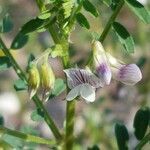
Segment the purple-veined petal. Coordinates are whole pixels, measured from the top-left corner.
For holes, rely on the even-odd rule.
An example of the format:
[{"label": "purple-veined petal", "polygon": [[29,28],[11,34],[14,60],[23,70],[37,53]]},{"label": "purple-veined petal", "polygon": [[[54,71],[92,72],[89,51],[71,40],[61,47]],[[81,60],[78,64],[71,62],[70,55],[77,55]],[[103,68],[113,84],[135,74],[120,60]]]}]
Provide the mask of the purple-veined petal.
[{"label": "purple-veined petal", "polygon": [[76,98],[80,93],[81,87],[83,85],[79,85],[74,88],[72,89],[71,90],[68,94],[66,98],[67,101],[70,101]]},{"label": "purple-veined petal", "polygon": [[71,89],[81,84],[83,83],[78,79],[76,73],[77,75],[76,71],[77,73],[77,69],[70,68],[72,69],[65,69],[64,71],[67,77],[68,88],[69,87]]},{"label": "purple-veined petal", "polygon": [[126,65],[122,65],[122,67],[118,68],[112,68],[114,78],[119,81],[127,85],[133,85],[140,81],[142,78],[142,74],[139,68],[136,64],[130,64]]},{"label": "purple-veined petal", "polygon": [[94,102],[95,100],[95,87],[94,89],[91,85],[87,84],[82,84],[80,92],[82,98],[85,99],[86,102]]},{"label": "purple-veined petal", "polygon": [[67,74],[65,75],[67,75],[68,87],[71,89],[81,84],[88,83],[92,86],[96,88],[100,87],[101,85],[100,79],[97,77],[91,72],[83,69],[71,68],[72,69],[67,69],[63,71]]},{"label": "purple-veined petal", "polygon": [[112,76],[110,67],[107,56],[106,57],[106,53],[102,45],[99,41],[95,41],[93,44],[94,57],[94,61],[96,72],[96,73],[100,79],[101,80],[102,86],[107,85],[109,85],[111,80],[111,76]]},{"label": "purple-veined petal", "polygon": [[109,66],[105,64],[101,64],[96,68],[96,72],[101,81],[102,85],[104,86],[105,85],[109,85],[111,80],[112,75],[111,70]]}]

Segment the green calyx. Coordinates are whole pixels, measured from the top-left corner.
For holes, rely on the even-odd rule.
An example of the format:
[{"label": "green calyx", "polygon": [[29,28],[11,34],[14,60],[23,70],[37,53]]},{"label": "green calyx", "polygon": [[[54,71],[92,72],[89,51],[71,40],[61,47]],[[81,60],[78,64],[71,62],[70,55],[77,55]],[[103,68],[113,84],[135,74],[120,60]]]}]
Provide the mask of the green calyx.
[{"label": "green calyx", "polygon": [[28,84],[30,96],[30,100],[36,93],[38,88],[39,88],[40,82],[40,77],[39,72],[36,65],[34,64],[29,68],[28,72],[28,76],[29,74],[28,79]]}]

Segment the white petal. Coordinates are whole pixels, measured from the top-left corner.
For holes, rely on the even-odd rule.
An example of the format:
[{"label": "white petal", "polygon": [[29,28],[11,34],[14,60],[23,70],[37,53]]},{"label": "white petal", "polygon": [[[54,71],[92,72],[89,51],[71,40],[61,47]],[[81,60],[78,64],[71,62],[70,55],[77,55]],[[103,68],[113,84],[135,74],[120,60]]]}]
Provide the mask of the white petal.
[{"label": "white petal", "polygon": [[81,85],[77,86],[71,90],[68,94],[66,98],[67,101],[70,101],[76,98],[80,93]]},{"label": "white petal", "polygon": [[113,74],[116,79],[117,80],[127,85],[134,85],[142,79],[142,74],[139,68],[136,64],[131,64],[127,65],[122,65],[122,67],[118,69],[113,69]]},{"label": "white petal", "polygon": [[81,71],[84,77],[84,81],[86,81],[83,83],[88,83],[89,84],[95,88],[102,87],[102,85],[101,80],[90,71],[84,70],[82,69]]},{"label": "white petal", "polygon": [[95,100],[95,87],[94,89],[91,85],[87,84],[82,84],[81,90],[80,93],[82,98],[83,98],[88,102],[94,102]]},{"label": "white petal", "polygon": [[100,79],[94,75],[91,71],[88,71],[83,69],[71,68],[72,69],[67,69],[63,71],[65,72],[67,76],[68,84],[69,88],[71,88],[71,89],[81,84],[88,83],[92,86],[96,88],[100,87],[101,85]]},{"label": "white petal", "polygon": [[94,61],[95,65],[96,73],[100,79],[102,84],[102,86],[107,85],[109,85],[111,80],[111,71],[108,59],[106,55],[106,53],[102,45],[99,41],[95,41],[93,44],[94,57]]},{"label": "white petal", "polygon": [[65,73],[67,77],[67,83],[69,88],[71,89],[75,86],[73,86],[73,82],[70,76],[70,74],[69,69],[67,69],[62,71],[66,72]]}]

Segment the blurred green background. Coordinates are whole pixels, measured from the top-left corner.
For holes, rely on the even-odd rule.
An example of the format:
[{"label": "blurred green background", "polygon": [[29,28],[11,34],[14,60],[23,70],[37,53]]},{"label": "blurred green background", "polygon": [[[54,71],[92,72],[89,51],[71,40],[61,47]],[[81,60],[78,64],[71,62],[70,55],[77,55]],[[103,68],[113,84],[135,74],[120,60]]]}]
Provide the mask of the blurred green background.
[{"label": "blurred green background", "polygon": [[[135,43],[135,53],[128,55],[112,30],[109,33],[104,43],[105,49],[118,58],[127,63],[137,63],[142,70],[143,78],[136,86],[126,86],[114,80],[111,82],[110,86],[105,87],[97,91],[97,100],[91,104],[87,104],[83,101],[77,101],[75,127],[75,135],[76,139],[75,141],[74,150],[83,150],[96,144],[100,146],[102,150],[116,150],[117,146],[114,133],[114,124],[117,122],[123,122],[127,127],[130,133],[130,139],[129,146],[131,150],[138,142],[133,134],[133,119],[136,112],[141,106],[150,106],[150,74],[150,26],[143,24],[125,5],[119,15],[117,20],[124,25],[133,36]],[[29,99],[28,93],[26,91],[16,92],[13,86],[15,82],[18,78],[13,69],[9,69],[8,71],[0,72],[0,113],[5,119],[5,126],[14,129],[21,130],[27,133],[31,133],[40,135],[44,137],[53,137],[45,123],[41,122],[38,123],[31,120],[30,116],[35,107],[33,103]],[[99,9],[100,17],[94,18],[86,12],[83,12],[89,20],[91,27],[89,31],[82,28],[77,24],[70,37],[72,49],[71,50],[72,62],[77,62],[82,65],[82,60],[87,58],[90,50],[89,39],[89,32],[101,34],[108,19],[112,12],[101,0],[92,0],[93,4]],[[20,27],[26,22],[39,14],[38,9],[34,0],[0,0],[0,8],[8,12],[13,20],[14,27],[12,31],[6,34],[2,35],[2,37],[8,47],[9,47],[13,39],[18,32]],[[48,32],[39,33],[35,32],[30,35],[28,43],[23,49],[14,51],[12,53],[17,61],[25,71],[27,64],[28,58],[31,52],[36,56],[38,56],[47,48],[54,45],[54,44]],[[64,91],[61,95],[48,101],[45,105],[49,112],[54,118],[59,127],[62,129],[65,116],[65,106],[66,102],[64,100],[66,94]],[[59,59],[50,59],[51,64],[57,77],[65,78],[64,77],[63,69]],[[18,148],[29,149],[28,145],[17,139],[12,143],[12,137],[8,137],[6,136],[4,140],[13,146],[13,144],[18,144]],[[150,0],[138,0],[141,2],[150,10]],[[37,146],[33,143],[31,149],[49,149],[45,146]],[[147,144],[143,150],[148,150],[149,148]],[[4,55],[0,49],[0,56]],[[0,142],[0,150],[2,144]]]}]

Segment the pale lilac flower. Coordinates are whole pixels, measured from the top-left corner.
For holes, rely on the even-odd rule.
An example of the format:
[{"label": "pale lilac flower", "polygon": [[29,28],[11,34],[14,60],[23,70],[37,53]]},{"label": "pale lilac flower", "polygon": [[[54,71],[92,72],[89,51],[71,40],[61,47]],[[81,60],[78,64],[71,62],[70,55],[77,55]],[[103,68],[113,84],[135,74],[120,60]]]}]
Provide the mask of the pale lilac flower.
[{"label": "pale lilac flower", "polygon": [[142,74],[139,68],[136,64],[125,64],[117,60],[112,56],[109,54],[107,54],[109,59],[109,61],[111,65],[112,74],[115,79],[127,85],[133,85],[140,81],[142,78]]},{"label": "pale lilac flower", "polygon": [[104,87],[104,85],[109,85],[111,80],[111,76],[112,76],[110,67],[107,56],[106,57],[106,53],[102,45],[99,41],[95,41],[92,46],[93,52],[94,61],[96,73],[101,80],[101,81]]},{"label": "pale lilac flower", "polygon": [[101,85],[100,79],[93,74],[92,72],[82,69],[78,69],[70,68],[72,69],[67,69],[63,71],[66,73],[67,78],[68,86],[71,90],[68,94],[66,98],[69,101],[73,100],[75,98],[80,95],[84,99],[88,102],[93,102],[95,99],[95,92],[96,88],[100,87]]}]

